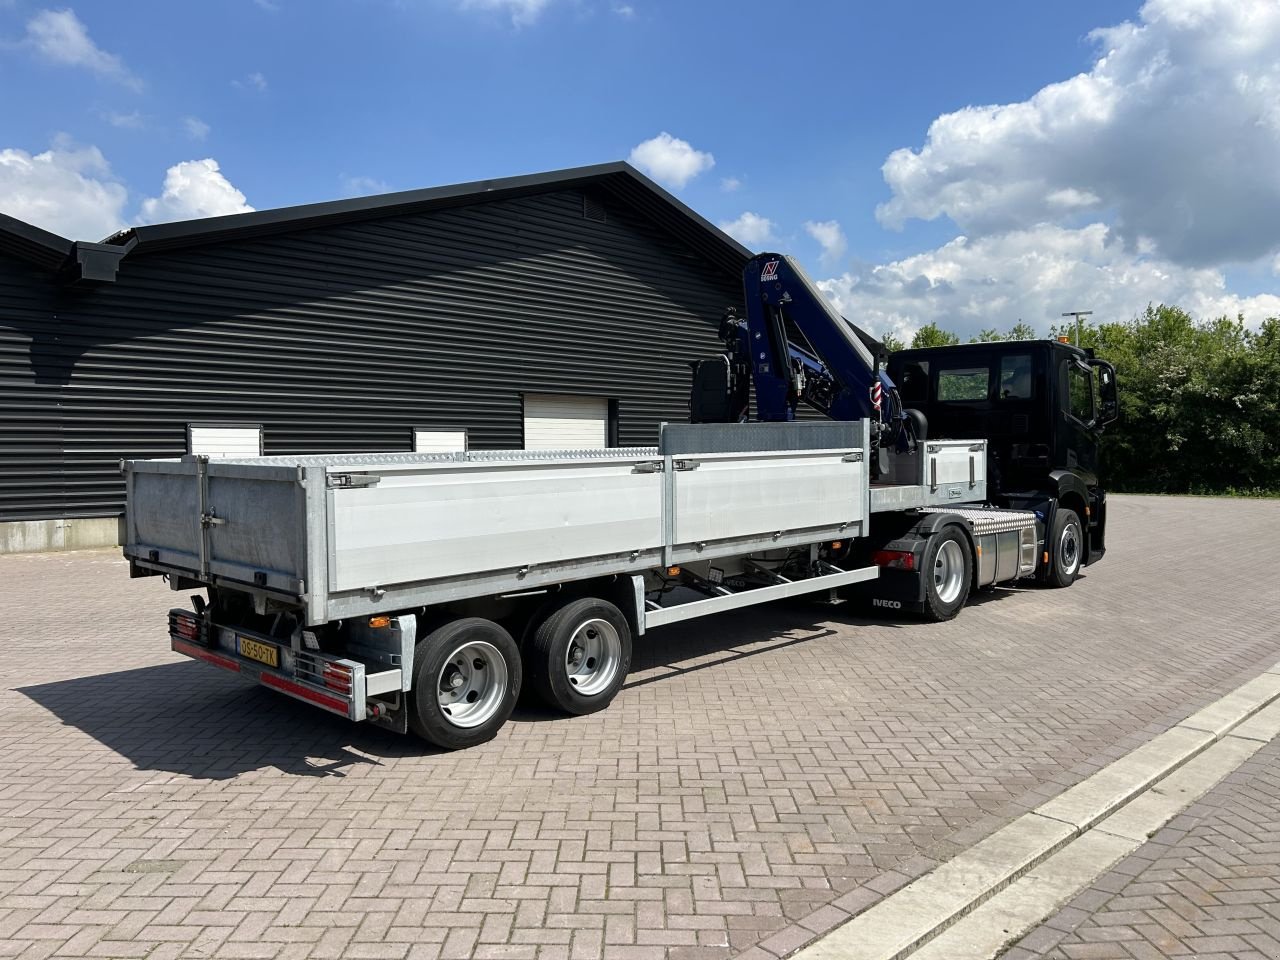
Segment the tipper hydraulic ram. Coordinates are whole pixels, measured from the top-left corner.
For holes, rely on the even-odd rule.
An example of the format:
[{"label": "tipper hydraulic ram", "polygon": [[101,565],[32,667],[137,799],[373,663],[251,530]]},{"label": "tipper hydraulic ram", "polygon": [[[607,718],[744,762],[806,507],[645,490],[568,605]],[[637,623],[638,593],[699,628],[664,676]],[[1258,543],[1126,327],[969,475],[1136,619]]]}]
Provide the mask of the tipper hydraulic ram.
[{"label": "tipper hydraulic ram", "polygon": [[[666,624],[786,597],[818,593],[944,620],[956,616],[972,590],[1035,575],[1063,586],[1102,548],[1077,521],[1063,533],[1049,497],[997,500],[988,472],[998,462],[985,439],[928,439],[924,416],[903,408],[894,386],[855,330],[818,333],[826,323],[844,325],[789,260],[769,254],[746,267],[770,287],[754,301],[772,307],[767,326],[753,310],[749,283],[747,321],[726,321],[727,356],[698,364],[692,410],[700,421],[715,407],[740,417],[741,378],[754,363],[757,392],[777,422],[711,422],[663,425],[656,447],[554,452],[519,451],[154,460],[125,463],[127,555],[133,576],[166,575],[173,590],[207,590],[168,616],[172,649],[329,711],[458,748],[486,741],[505,723],[524,684],[554,709],[578,715],[607,707],[627,678],[634,637]],[[815,395],[832,422],[792,422],[796,402]],[[790,372],[763,392],[780,359]]]}]

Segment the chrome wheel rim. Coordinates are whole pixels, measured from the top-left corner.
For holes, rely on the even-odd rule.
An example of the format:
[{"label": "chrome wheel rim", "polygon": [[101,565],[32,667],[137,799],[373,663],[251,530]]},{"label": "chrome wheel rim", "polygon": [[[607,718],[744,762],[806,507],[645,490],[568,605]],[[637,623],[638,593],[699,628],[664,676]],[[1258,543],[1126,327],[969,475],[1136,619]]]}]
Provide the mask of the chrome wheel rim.
[{"label": "chrome wheel rim", "polygon": [[933,569],[933,581],[936,595],[943,604],[953,603],[960,594],[963,582],[964,564],[963,552],[960,544],[953,540],[948,540],[942,544],[935,558]]},{"label": "chrome wheel rim", "polygon": [[620,670],[622,645],[618,630],[608,621],[601,619],[591,619],[580,624],[571,636],[565,655],[565,670],[569,682],[576,692],[584,696],[594,696],[609,688]]},{"label": "chrome wheel rim", "polygon": [[1080,564],[1080,527],[1074,522],[1070,522],[1064,527],[1059,543],[1058,554],[1063,572],[1068,575],[1074,575]]},{"label": "chrome wheel rim", "polygon": [[462,728],[474,728],[490,720],[498,711],[504,699],[509,683],[508,667],[505,659],[494,645],[481,641],[474,641],[458,646],[446,660],[439,673],[437,683],[438,702],[443,715],[452,725]]}]

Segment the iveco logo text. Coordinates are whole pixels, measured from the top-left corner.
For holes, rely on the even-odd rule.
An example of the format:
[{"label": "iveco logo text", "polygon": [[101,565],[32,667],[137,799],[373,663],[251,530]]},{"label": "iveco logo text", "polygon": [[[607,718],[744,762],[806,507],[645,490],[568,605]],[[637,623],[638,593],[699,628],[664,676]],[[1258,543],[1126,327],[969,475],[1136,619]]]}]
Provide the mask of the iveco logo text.
[{"label": "iveco logo text", "polygon": [[898,601],[876,598],[872,598],[872,605],[875,607],[880,607],[892,609],[901,609],[902,604]]}]

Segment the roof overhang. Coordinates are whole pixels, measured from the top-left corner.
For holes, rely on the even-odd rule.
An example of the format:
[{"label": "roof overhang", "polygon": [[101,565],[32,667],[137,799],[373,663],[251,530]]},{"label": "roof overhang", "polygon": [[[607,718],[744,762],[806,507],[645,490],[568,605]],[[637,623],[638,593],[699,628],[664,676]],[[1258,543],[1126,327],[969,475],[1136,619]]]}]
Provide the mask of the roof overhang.
[{"label": "roof overhang", "polygon": [[275,234],[345,223],[378,219],[571,188],[595,187],[614,195],[705,256],[710,262],[737,275],[753,253],[624,161],[534,174],[209,218],[134,227],[107,238],[106,245],[127,247],[130,256],[207,244],[269,236]]},{"label": "roof overhang", "polygon": [[74,246],[72,241],[0,212],[0,252],[53,272],[60,270],[71,254]]}]

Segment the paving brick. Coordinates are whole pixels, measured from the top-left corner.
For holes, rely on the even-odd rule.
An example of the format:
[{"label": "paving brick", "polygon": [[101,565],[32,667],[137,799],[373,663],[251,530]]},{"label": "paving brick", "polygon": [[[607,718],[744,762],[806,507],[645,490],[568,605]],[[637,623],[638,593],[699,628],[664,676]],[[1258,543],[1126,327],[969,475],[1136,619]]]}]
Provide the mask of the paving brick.
[{"label": "paving brick", "polygon": [[[1058,940],[1046,939],[1046,931],[1063,930],[1063,910],[1020,941],[1018,948],[1037,958],[1104,956],[1099,945],[1108,941],[1125,951],[1114,956],[1139,958],[1187,957],[1244,960],[1280,958],[1280,927],[1267,911],[1280,912],[1280,847],[1269,841],[1280,835],[1280,740],[1270,743],[1180,815],[1180,831],[1169,834],[1163,831],[1093,885],[1092,890],[1111,889],[1119,881],[1118,894],[1086,916],[1071,915],[1072,928]],[[1252,896],[1244,903],[1234,897],[1242,886]],[[1247,852],[1249,862],[1230,853]]]},{"label": "paving brick", "polygon": [[[167,651],[164,614],[185,600],[156,579],[132,580],[115,550],[0,558],[0,955],[224,956],[241,950],[273,960],[365,954],[427,958],[718,960],[768,941],[780,947],[872,902],[1280,659],[1280,591],[1274,590],[1276,502],[1113,497],[1108,557],[1069,590],[1014,589],[980,597],[952,624],[870,621],[845,608],[781,604],[666,628],[637,639],[632,676],[609,711],[569,720],[523,706],[494,742],[455,755],[342,721]],[[1216,827],[1221,840],[1189,861],[1112,881],[1144,889],[1133,898],[1175,896],[1219,920],[1254,923],[1260,937],[1280,938],[1272,906],[1280,886],[1267,863],[1280,838],[1250,835],[1256,813],[1242,810]],[[1194,531],[1200,557],[1249,555],[1256,563],[1230,567],[1168,555],[1168,531]],[[1201,904],[1185,884],[1211,892],[1218,906]],[[1171,825],[1194,836],[1194,822]]]}]

